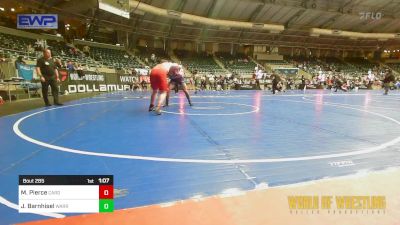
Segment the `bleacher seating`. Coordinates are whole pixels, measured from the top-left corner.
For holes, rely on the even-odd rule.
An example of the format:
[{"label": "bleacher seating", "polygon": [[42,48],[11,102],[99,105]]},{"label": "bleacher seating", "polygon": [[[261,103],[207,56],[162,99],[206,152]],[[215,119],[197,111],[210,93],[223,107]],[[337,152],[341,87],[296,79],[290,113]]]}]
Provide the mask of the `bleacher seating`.
[{"label": "bleacher seating", "polygon": [[287,56],[286,55],[285,60],[296,67],[301,69],[311,74],[317,74],[319,70],[328,70],[328,66],[323,62],[320,60],[316,58],[307,58],[300,56]]},{"label": "bleacher seating", "polygon": [[95,60],[100,61],[101,61],[103,65],[109,67],[109,68],[120,69],[124,68],[127,69],[135,68],[139,68],[143,67],[137,59],[133,56],[129,54],[124,50],[111,49],[95,47],[90,47],[90,54]]},{"label": "bleacher seating", "polygon": [[400,73],[400,63],[388,63],[387,65],[394,70]]},{"label": "bleacher seating", "polygon": [[[76,46],[60,41],[47,40],[47,45],[52,51],[53,57],[60,58],[63,63],[70,61],[84,66],[88,66],[93,68],[106,67],[113,69],[121,69],[144,68],[143,61],[147,66],[152,67],[158,63],[160,59],[170,59],[168,55],[163,49],[157,48],[138,47],[134,54],[129,53],[123,49],[119,49],[103,47],[90,47],[90,52],[88,55],[82,54],[83,46]],[[327,71],[337,72],[350,77],[363,76],[370,69],[377,71],[379,65],[362,58],[350,58],[340,59],[332,57],[324,58],[299,57],[286,57],[282,60],[275,60],[261,61],[262,64],[266,63],[271,65],[271,67],[290,66],[298,67],[315,76],[320,70]],[[225,75],[227,70],[234,74],[238,74],[247,76],[253,74],[256,64],[244,55],[237,54],[233,56],[229,53],[216,53],[216,57],[222,62],[225,68],[221,68],[220,64],[216,62],[211,54],[201,53],[196,53],[183,50],[174,50],[175,54],[181,61],[184,66],[191,72],[198,71],[199,74],[204,74]],[[33,50],[36,40],[24,37],[13,35],[0,33],[0,56],[3,58],[14,59],[21,55],[27,60],[36,60],[36,54]],[[400,63],[389,63],[390,67],[400,72]],[[28,54],[28,46],[31,46],[30,54]],[[152,60],[153,53],[156,59]],[[71,51],[74,47],[77,51]]]},{"label": "bleacher seating", "polygon": [[[148,66],[151,68],[155,66],[161,59],[169,60],[170,58],[166,52],[161,48],[157,48],[141,47],[137,47],[137,48],[139,51],[138,57]],[[154,54],[155,58],[153,61],[152,57],[152,54]]]},{"label": "bleacher seating", "polygon": [[77,49],[75,53],[72,49],[75,48],[73,45],[65,43],[66,42],[59,42],[50,40],[46,42],[50,50],[51,49],[53,57],[61,59],[62,62],[66,62],[70,61],[85,66],[94,67],[98,67],[100,63],[98,63],[89,56],[85,56],[85,54],[84,54]]},{"label": "bleacher seating", "polygon": [[175,54],[182,62],[183,66],[185,66],[192,74],[195,70],[196,71],[200,74],[208,74],[221,75],[225,73],[225,70],[218,65],[214,60],[212,55],[207,55],[206,53],[202,53],[198,54],[183,50],[174,50]]},{"label": "bleacher seating", "polygon": [[[143,67],[140,62],[130,55],[124,50],[120,50],[95,47],[90,47],[90,54],[86,55],[82,53],[83,46],[76,46],[61,41],[47,40],[47,46],[52,52],[53,57],[58,58],[64,63],[70,61],[80,65],[98,68],[99,67],[106,67],[114,69],[123,68],[127,69],[134,68],[141,68]],[[0,55],[4,58],[16,58],[22,55],[25,60],[36,60],[36,53],[34,50],[36,39],[32,39],[8,34],[0,33]],[[30,44],[31,50],[28,54],[28,47]],[[75,48],[75,51],[71,50]]]},{"label": "bleacher seating", "polygon": [[229,53],[216,53],[216,55],[220,61],[224,64],[225,68],[227,69],[234,74],[238,74],[246,76],[251,76],[254,72],[254,70],[256,66],[257,65],[246,56],[242,54],[238,54],[234,56]]},{"label": "bleacher seating", "polygon": [[349,62],[340,60],[340,59],[332,57],[322,58],[309,57],[309,58],[304,57],[300,56],[294,56],[290,57],[285,57],[287,61],[291,62],[295,66],[313,75],[317,75],[320,71],[324,71],[341,72],[351,76],[357,76],[367,72],[369,67],[373,63],[360,62],[356,60],[354,61],[354,65]]},{"label": "bleacher seating", "polygon": [[322,60],[326,63],[329,68],[330,66],[330,70],[333,71],[341,72],[352,73],[356,71],[356,68],[355,68],[349,64],[348,64],[337,58],[333,57],[328,57]]},{"label": "bleacher seating", "polygon": [[349,63],[355,67],[355,70],[366,73],[367,72],[371,69],[372,70],[380,65],[373,63],[363,58],[345,58],[344,61]]},{"label": "bleacher seating", "polygon": [[33,59],[34,55],[33,52],[29,55],[27,51],[29,44],[33,48],[35,41],[36,40],[32,39],[16,36],[8,34],[0,33],[0,48],[1,54],[7,56],[7,58],[16,58],[20,55],[24,55],[28,57],[32,57]]}]

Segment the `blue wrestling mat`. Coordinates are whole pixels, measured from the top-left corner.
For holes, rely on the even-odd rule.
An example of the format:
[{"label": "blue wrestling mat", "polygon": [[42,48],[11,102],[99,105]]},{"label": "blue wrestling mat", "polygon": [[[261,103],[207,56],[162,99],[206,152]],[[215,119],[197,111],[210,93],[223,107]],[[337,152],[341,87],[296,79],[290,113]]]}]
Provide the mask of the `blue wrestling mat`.
[{"label": "blue wrestling mat", "polygon": [[120,92],[72,102],[60,107],[43,108],[0,118],[0,177],[2,182],[0,190],[0,225],[47,218],[52,215],[18,214],[18,175],[23,174],[113,174],[116,195],[115,209],[129,208],[190,198],[197,195],[208,196],[222,193],[228,189],[250,190],[365,172],[400,166],[400,92],[391,92],[389,96],[383,96],[381,91],[362,91],[350,93],[323,91],[291,92],[275,95],[261,91],[237,91],[219,92],[213,91],[192,95],[193,107],[189,107],[182,92],[172,97],[170,106],[163,108],[163,115],[159,116],[147,111],[149,103],[149,93]]}]

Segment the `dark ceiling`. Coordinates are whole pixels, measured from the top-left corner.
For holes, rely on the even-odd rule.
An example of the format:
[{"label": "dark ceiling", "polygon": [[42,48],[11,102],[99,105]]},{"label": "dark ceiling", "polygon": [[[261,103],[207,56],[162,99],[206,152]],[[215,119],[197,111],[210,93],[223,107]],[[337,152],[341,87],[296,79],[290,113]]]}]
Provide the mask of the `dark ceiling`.
[{"label": "dark ceiling", "polygon": [[[400,33],[400,0],[278,0],[142,0],[141,4],[145,3],[157,7],[211,18],[231,20],[285,25],[285,30],[281,33],[277,34],[255,29],[224,29],[197,24],[184,24],[179,20],[157,16],[147,13],[142,13],[137,10],[131,14],[131,19],[126,19],[102,10],[98,10],[98,2],[94,0],[25,0],[23,6],[46,13],[50,12],[59,14],[62,19],[78,21],[82,23],[94,23],[98,28],[96,32],[105,32],[122,31],[139,36],[196,41],[200,42],[204,41],[230,43],[261,44],[278,46],[309,47],[337,49],[374,49],[378,46],[400,46],[400,39],[395,39],[382,41],[363,39],[353,40],[348,38],[329,36],[311,37],[308,32],[309,28],[316,28],[333,29],[362,32]],[[360,12],[382,13],[382,18],[378,20],[360,18]],[[6,5],[21,4],[16,1],[4,0],[1,4]],[[131,12],[137,8],[131,3]]]}]

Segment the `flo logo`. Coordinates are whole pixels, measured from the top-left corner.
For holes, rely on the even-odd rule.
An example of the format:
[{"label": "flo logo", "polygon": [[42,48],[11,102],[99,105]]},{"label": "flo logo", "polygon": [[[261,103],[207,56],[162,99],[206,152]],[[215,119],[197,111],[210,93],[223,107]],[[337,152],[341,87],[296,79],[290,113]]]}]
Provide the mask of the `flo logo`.
[{"label": "flo logo", "polygon": [[360,15],[360,19],[364,20],[368,20],[370,19],[374,20],[378,20],[382,19],[383,15],[382,13],[378,12],[377,13],[371,12],[360,12],[359,15]]},{"label": "flo logo", "polygon": [[56,14],[18,14],[17,19],[17,28],[20,29],[57,29],[58,27],[58,15]]}]

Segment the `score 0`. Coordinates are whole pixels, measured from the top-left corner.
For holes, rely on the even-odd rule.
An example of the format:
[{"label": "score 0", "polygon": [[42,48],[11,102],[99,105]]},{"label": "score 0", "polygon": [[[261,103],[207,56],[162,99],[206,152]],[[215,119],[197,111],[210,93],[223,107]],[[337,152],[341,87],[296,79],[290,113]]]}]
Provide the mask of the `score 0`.
[{"label": "score 0", "polygon": [[114,198],[113,191],[113,185],[100,185],[99,188],[99,212],[113,212],[114,210],[114,203],[113,196]]},{"label": "score 0", "polygon": [[100,185],[99,188],[99,199],[113,199],[113,185]]}]

